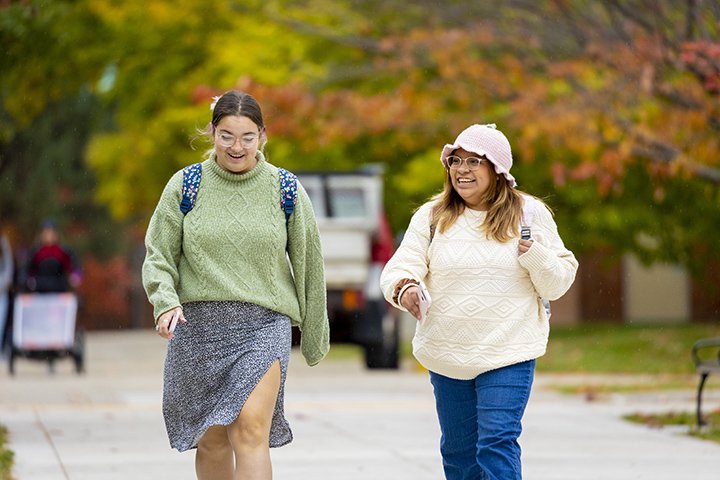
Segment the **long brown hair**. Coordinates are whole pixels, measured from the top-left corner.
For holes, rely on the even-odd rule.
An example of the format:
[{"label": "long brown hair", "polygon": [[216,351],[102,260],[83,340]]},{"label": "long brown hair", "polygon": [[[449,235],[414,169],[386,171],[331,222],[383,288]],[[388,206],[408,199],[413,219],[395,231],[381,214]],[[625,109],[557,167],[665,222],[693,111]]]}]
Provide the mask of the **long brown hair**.
[{"label": "long brown hair", "polygon": [[[519,235],[519,227],[522,216],[523,205],[522,192],[510,186],[503,176],[491,169],[495,179],[483,196],[482,201],[489,206],[486,218],[480,228],[485,232],[486,236],[499,242],[506,242]],[[454,190],[449,172],[446,168],[446,173],[443,190],[431,198],[436,202],[432,209],[431,216],[431,225],[436,226],[439,232],[443,233],[455,223],[466,207],[462,197]]]}]

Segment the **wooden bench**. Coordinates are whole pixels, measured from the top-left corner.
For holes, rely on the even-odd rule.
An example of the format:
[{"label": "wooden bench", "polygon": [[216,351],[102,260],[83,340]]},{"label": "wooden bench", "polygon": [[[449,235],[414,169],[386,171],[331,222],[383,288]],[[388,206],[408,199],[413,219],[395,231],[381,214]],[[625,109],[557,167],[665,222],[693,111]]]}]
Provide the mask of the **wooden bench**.
[{"label": "wooden bench", "polygon": [[700,376],[700,381],[697,393],[697,408],[696,412],[697,418],[697,425],[700,427],[706,424],[702,416],[701,409],[703,389],[708,376],[714,373],[720,374],[720,337],[712,337],[699,340],[692,346],[692,357],[696,367],[696,370]]}]

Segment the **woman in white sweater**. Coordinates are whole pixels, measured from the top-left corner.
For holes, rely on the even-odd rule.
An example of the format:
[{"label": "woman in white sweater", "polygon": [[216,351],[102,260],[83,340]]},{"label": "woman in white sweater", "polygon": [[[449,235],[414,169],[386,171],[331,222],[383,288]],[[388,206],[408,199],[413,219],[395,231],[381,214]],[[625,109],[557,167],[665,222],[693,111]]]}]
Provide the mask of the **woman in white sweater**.
[{"label": "woman in white sweater", "polygon": [[541,201],[516,189],[516,182],[510,171],[512,164],[511,147],[506,137],[492,125],[471,125],[442,150],[441,160],[445,170],[444,190],[416,211],[399,248],[382,273],[381,284],[386,299],[398,308],[410,312],[418,321],[413,343],[413,352],[418,361],[429,370],[442,434],[441,451],[447,480],[472,479],[510,480],[522,478],[518,438],[534,375],[535,359],[545,353],[549,331],[549,313],[542,300],[555,300],[564,294],[573,283],[578,264],[572,252],[565,248],[550,211]]}]

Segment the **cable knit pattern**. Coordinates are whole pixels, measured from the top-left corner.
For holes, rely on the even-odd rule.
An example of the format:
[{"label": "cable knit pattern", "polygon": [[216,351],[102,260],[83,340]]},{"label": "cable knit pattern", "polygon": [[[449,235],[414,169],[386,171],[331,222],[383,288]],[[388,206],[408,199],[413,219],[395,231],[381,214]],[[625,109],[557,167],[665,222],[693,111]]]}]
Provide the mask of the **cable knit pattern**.
[{"label": "cable knit pattern", "polygon": [[280,187],[278,169],[265,161],[260,152],[258,164],[249,172],[239,175],[224,171],[212,158],[203,162],[203,174],[195,206],[185,217],[180,210],[183,171],[178,171],[168,182],[150,222],[146,236],[147,253],[143,268],[143,282],[157,319],[159,315],[186,302],[199,301],[242,301],[255,304],[288,316],[301,330],[301,350],[309,365],[319,362],[329,350],[329,327],[326,304],[326,289],[320,238],[310,200],[302,186],[298,184],[297,204],[286,229],[284,212],[280,207]]},{"label": "cable knit pattern", "polygon": [[518,257],[518,238],[505,243],[487,239],[479,227],[485,219],[486,213],[466,208],[455,224],[442,234],[437,229],[430,243],[430,214],[432,206],[431,201],[422,206],[413,216],[401,245],[385,267],[381,276],[381,287],[386,299],[401,309],[393,300],[397,283],[406,277],[424,281],[433,300],[425,321],[418,323],[413,341],[413,353],[420,363],[431,371],[456,379],[471,379],[486,371],[539,357],[545,353],[549,331],[549,322],[539,297],[555,300],[564,294],[573,283],[578,264],[572,252],[565,248],[551,214],[542,204],[538,203],[532,227],[534,243],[528,252]]}]

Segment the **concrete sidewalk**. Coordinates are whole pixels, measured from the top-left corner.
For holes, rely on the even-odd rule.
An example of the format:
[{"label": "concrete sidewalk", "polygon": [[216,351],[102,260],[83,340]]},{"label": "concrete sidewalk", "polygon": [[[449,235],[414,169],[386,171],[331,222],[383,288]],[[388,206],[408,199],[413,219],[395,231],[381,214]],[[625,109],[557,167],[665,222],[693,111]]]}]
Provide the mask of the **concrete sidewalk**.
[{"label": "concrete sidewalk", "polygon": [[[8,377],[6,364],[0,363],[0,421],[10,429],[11,447],[16,452],[16,480],[194,479],[194,452],[178,453],[169,448],[160,409],[165,343],[150,331],[94,332],[87,337],[87,374],[80,376],[73,373],[71,360],[58,362],[56,375],[48,375],[46,364],[19,359],[15,378]],[[272,451],[275,479],[390,480],[434,480],[443,478],[438,450],[439,435],[431,388],[426,374],[419,372],[411,361],[399,371],[366,371],[356,359],[325,361],[315,368],[306,367],[298,352],[294,350],[286,390],[286,412],[296,438],[292,444]],[[720,478],[720,445],[690,438],[677,431],[651,429],[622,421],[622,414],[634,412],[693,411],[694,391],[608,396],[590,402],[582,396],[561,395],[548,387],[564,379],[538,375],[524,423],[523,446],[524,478],[531,480],[602,480],[607,479],[708,480]],[[707,394],[705,411],[720,407],[720,392],[711,390]]]}]

